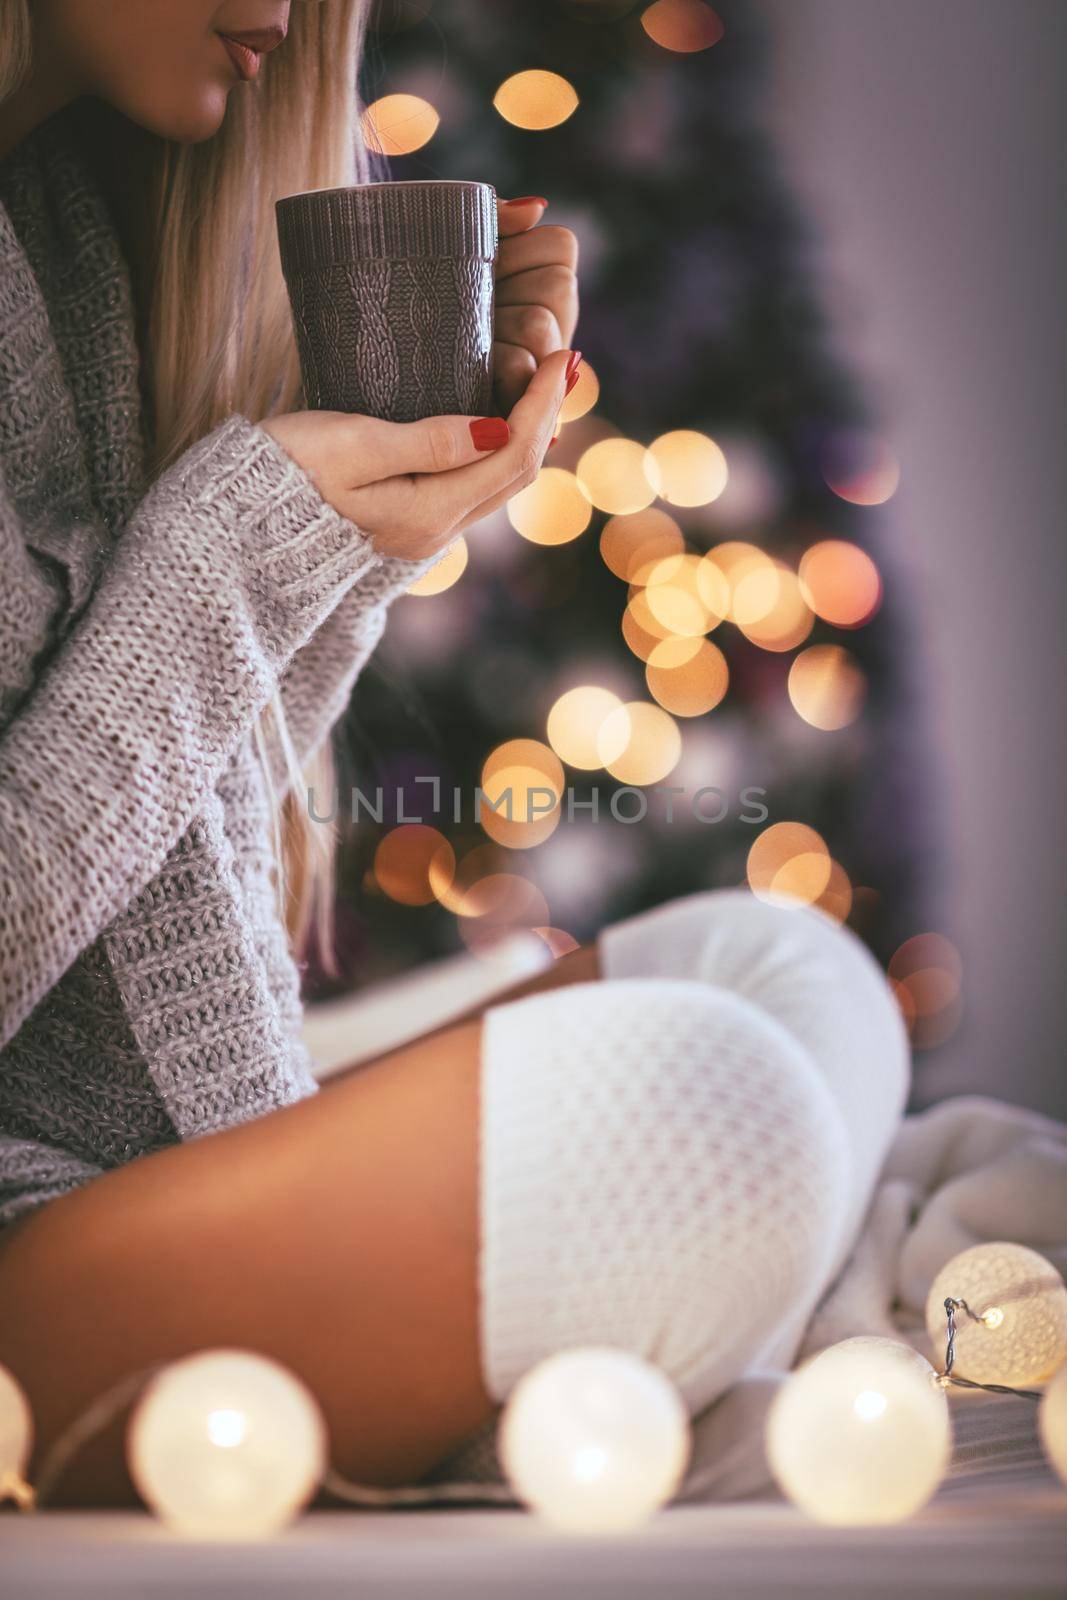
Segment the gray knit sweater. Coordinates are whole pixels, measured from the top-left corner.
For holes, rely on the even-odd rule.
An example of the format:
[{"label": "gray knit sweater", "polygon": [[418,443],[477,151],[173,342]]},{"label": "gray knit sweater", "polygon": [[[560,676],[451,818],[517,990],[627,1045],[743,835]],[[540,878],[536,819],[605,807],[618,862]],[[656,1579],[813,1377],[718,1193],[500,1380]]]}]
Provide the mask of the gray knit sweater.
[{"label": "gray knit sweater", "polygon": [[279,688],[298,756],[306,759],[326,737],[381,633],[388,604],[426,565],[382,559],[363,532],[324,501],[312,480],[260,426],[234,413],[151,484],[146,479],[130,280],[105,200],[57,113],[0,160],[0,1224],[140,1154],[256,1116],[315,1092],[300,1029],[299,980],[276,911],[266,791],[251,732],[257,715]]}]

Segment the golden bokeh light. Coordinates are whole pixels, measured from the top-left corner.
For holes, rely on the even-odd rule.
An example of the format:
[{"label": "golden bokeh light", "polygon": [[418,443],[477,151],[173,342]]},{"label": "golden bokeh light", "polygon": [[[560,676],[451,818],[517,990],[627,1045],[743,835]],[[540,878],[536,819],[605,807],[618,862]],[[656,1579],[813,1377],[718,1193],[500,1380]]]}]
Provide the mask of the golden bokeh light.
[{"label": "golden bokeh light", "polygon": [[914,974],[898,982],[891,980],[891,987],[909,1032],[912,1046],[918,1050],[932,1049],[946,1042],[958,1029],[963,1013],[962,997],[958,994],[934,1011],[924,1011],[919,1008],[923,995]]},{"label": "golden bokeh light", "polygon": [[804,553],[799,565],[798,575],[805,601],[820,618],[838,627],[855,629],[870,620],[878,609],[882,596],[882,584],[877,568],[866,552],[848,541],[827,538],[813,545]]},{"label": "golden bokeh light", "polygon": [[548,746],[537,740],[519,738],[507,741],[494,749],[484,762],[481,777],[482,788],[488,793],[491,785],[498,782],[501,772],[525,768],[535,777],[538,786],[550,788],[558,795],[562,794],[565,784],[563,768],[556,754]]},{"label": "golden bokeh light", "polygon": [[895,982],[907,990],[913,1012],[918,1017],[933,1017],[953,1003],[959,995],[960,987],[958,978],[951,972],[939,967],[929,967],[912,972]]},{"label": "golden bokeh light", "polygon": [[579,366],[577,380],[572,390],[565,398],[558,414],[558,421],[565,423],[572,422],[590,411],[595,405],[599,397],[600,389],[599,380],[593,366],[583,357]]},{"label": "golden bokeh light", "polygon": [[651,694],[664,709],[676,716],[691,717],[702,715],[718,706],[728,690],[729,674],[726,660],[721,650],[708,639],[669,638],[654,646],[648,658],[646,669],[646,680]]},{"label": "golden bokeh light", "polygon": [[563,769],[559,759],[549,747],[535,740],[515,739],[498,746],[482,766],[481,785],[486,797],[481,807],[480,825],[491,839],[508,849],[529,849],[541,844],[555,831],[561,818],[560,800],[565,784]]},{"label": "golden bokeh light", "polygon": [[840,498],[850,503],[862,506],[873,506],[885,503],[892,497],[899,485],[901,474],[899,463],[887,444],[878,440],[868,440],[862,452],[862,460],[846,465],[828,465],[824,472],[824,478],[831,490]]},{"label": "golden bokeh light", "polygon": [[492,102],[498,113],[512,125],[531,131],[545,130],[562,124],[573,114],[579,103],[579,98],[569,80],[554,72],[531,68],[511,75],[497,89]]},{"label": "golden bokeh light", "polygon": [[708,582],[709,571],[699,556],[686,552],[666,557],[653,565],[645,576],[644,596],[649,614],[664,632],[664,636],[672,635],[687,636],[704,634],[718,626],[724,615],[728,594],[724,581],[720,578],[720,592],[715,596],[712,584]]},{"label": "golden bokeh light", "polygon": [[382,97],[366,107],[361,119],[364,138],[368,150],[388,156],[403,155],[419,149],[429,142],[439,126],[439,115],[430,103],[415,95],[398,93]]},{"label": "golden bokeh light", "polygon": [[720,447],[709,437],[694,430],[683,429],[662,434],[647,448],[654,465],[650,470],[646,463],[646,474],[653,482],[657,474],[660,483],[659,496],[669,503],[685,507],[703,506],[711,503],[721,495],[726,486],[728,475],[726,459]]},{"label": "golden bokeh light", "polygon": [[832,863],[826,843],[814,828],[795,822],[781,822],[769,826],[761,832],[749,850],[746,867],[749,886],[758,897],[773,902],[786,899],[806,904],[815,904],[831,885]]},{"label": "golden bokeh light", "polygon": [[[559,697],[550,710],[547,721],[547,735],[549,743],[561,760],[578,769],[591,770],[603,767],[606,763],[601,751],[600,738],[603,725],[622,709],[622,702],[611,690],[587,684],[568,691]],[[614,737],[605,746],[610,756],[620,754],[625,747],[629,734],[628,724],[621,728],[616,720]]]},{"label": "golden bokeh light", "polygon": [[[740,585],[751,575],[762,573],[765,589],[769,587],[772,592],[767,604],[768,610],[779,592],[775,564],[766,552],[748,542],[731,540],[718,544],[707,551],[703,558],[706,568],[705,581],[715,592],[725,594],[724,614],[727,619],[738,622],[735,598]],[[747,601],[750,607],[764,591],[754,588]]]},{"label": "golden bokeh light", "polygon": [[656,0],[641,15],[642,26],[651,39],[663,48],[676,52],[692,53],[711,47],[723,37],[725,31],[723,23],[714,9],[703,0]]},{"label": "golden bokeh light", "polygon": [[468,894],[468,912],[459,922],[460,935],[467,947],[475,952],[486,950],[513,931],[547,925],[550,919],[548,906],[540,889],[529,879],[518,873],[498,872],[481,877]]},{"label": "golden bokeh light", "polygon": [[751,642],[768,651],[785,653],[803,643],[814,625],[814,615],[804,598],[796,574],[782,564],[776,562],[771,573],[764,569],[748,571],[733,590],[733,610],[738,627]]},{"label": "golden bokeh light", "polygon": [[453,543],[442,557],[407,589],[406,594],[421,597],[430,597],[446,591],[456,583],[468,565],[469,553],[466,541],[461,534]]},{"label": "golden bokeh light", "polygon": [[961,989],[963,965],[959,952],[953,943],[942,934],[930,931],[918,934],[905,941],[894,954],[888,965],[889,979],[915,1047],[921,1049],[933,1048],[948,1039],[960,1024],[963,1007]]},{"label": "golden bokeh light", "polygon": [[852,885],[843,867],[836,860],[831,860],[829,880],[825,889],[813,903],[820,909],[840,923],[846,922],[852,909],[853,897]]},{"label": "golden bokeh light", "polygon": [[678,523],[665,511],[651,506],[638,512],[610,517],[605,524],[600,537],[600,554],[611,572],[628,583],[643,584],[656,564],[673,555],[681,554],[684,549],[684,539]]},{"label": "golden bokeh light", "polygon": [[[637,588],[631,596],[623,616],[621,626],[625,642],[634,655],[645,662],[649,660],[656,646],[672,636],[658,621],[649,608],[646,591]],[[685,641],[691,648],[694,655],[699,645],[699,635],[687,637]]]},{"label": "golden bokeh light", "polygon": [[962,959],[955,945],[943,934],[936,932],[925,932],[914,936],[903,942],[890,960],[888,969],[890,977],[900,980],[916,972],[932,968],[939,968],[952,975],[958,989],[962,976]]},{"label": "golden bokeh light", "polygon": [[[646,471],[646,461],[651,461],[645,448],[635,441],[620,437],[610,437],[599,441],[584,451],[577,464],[575,475],[582,492],[597,509],[613,514],[627,514],[644,510],[655,499],[659,489],[659,481],[651,481]],[[654,461],[650,470],[655,472]]]},{"label": "golden bokeh light", "polygon": [[436,863],[431,864],[429,879],[435,897],[441,905],[458,917],[478,916],[480,903],[475,892],[478,884],[485,878],[502,870],[501,865],[504,858],[500,849],[495,843],[486,843],[469,850],[447,875],[437,869]]},{"label": "golden bokeh light", "polygon": [[440,890],[451,886],[455,870],[455,856],[451,844],[436,828],[422,824],[405,824],[392,829],[379,840],[374,859],[374,878],[381,891],[398,903],[413,906],[427,905],[440,896]]},{"label": "golden bokeh light", "polygon": [[517,532],[532,543],[543,545],[560,545],[579,537],[588,526],[592,516],[592,506],[580,489],[575,474],[562,468],[542,467],[534,480],[506,503],[507,516]]},{"label": "golden bokeh light", "polygon": [[672,771],[681,757],[682,744],[680,731],[671,717],[662,707],[645,702],[630,702],[611,712],[602,725],[599,738],[600,764],[621,783],[639,787],[657,783]]},{"label": "golden bokeh light", "polygon": [[852,653],[839,645],[813,645],[800,652],[791,665],[788,677],[788,695],[798,715],[813,727],[826,731],[840,730],[855,721],[861,711],[867,691],[867,678]]},{"label": "golden bokeh light", "polygon": [[[550,811],[539,810],[527,820],[509,820],[505,812],[496,812],[483,805],[479,824],[487,836],[503,848],[515,850],[530,850],[546,842],[560,824],[562,811],[558,800]],[[532,796],[530,809],[543,807],[544,795],[537,794]],[[517,791],[521,775],[515,774],[512,781],[513,790]]]},{"label": "golden bokeh light", "polygon": [[543,894],[531,880],[518,873],[498,871],[481,876],[471,885],[466,895],[465,916],[472,919],[486,919],[498,926],[523,923],[529,926],[547,921],[548,909]]}]

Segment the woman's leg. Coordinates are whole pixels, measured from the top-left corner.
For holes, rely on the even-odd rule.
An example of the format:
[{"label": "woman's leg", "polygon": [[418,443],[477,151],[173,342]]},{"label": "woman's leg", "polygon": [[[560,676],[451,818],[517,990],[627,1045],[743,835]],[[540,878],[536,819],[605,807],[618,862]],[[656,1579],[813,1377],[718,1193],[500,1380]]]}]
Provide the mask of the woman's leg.
[{"label": "woman's leg", "polygon": [[[309,1381],[327,1412],[336,1466],[366,1483],[413,1482],[488,1423],[522,1370],[553,1349],[600,1340],[638,1350],[670,1373],[694,1413],[748,1368],[754,1350],[812,1284],[821,1282],[850,1179],[845,1125],[821,1064],[777,1016],[695,973],[700,981],[641,979],[560,987],[490,1008],[486,1018],[405,1047],[294,1107],[134,1162],[51,1204],[14,1230],[0,1256],[0,1357],[26,1384],[43,1448],[92,1398],[134,1368],[211,1344],[243,1345],[276,1356]],[[80,1455],[64,1487],[98,1503],[128,1496],[118,1426]],[[819,1003],[835,1003],[833,982]]]},{"label": "woman's leg", "polygon": [[[35,1464],[65,1425],[113,1383],[147,1364],[210,1345],[245,1345],[278,1358],[307,1380],[325,1408],[338,1468],[362,1481],[385,1484],[415,1479],[491,1412],[479,1364],[477,1295],[478,1201],[477,1128],[479,1025],[470,1024],[397,1053],[305,1101],[242,1125],[135,1160],[53,1203],[16,1225],[0,1258],[0,1360],[17,1374],[32,1401],[37,1433]],[[64,1492],[98,1504],[131,1500],[118,1422],[96,1444],[81,1451],[61,1485]]]},{"label": "woman's leg", "polygon": [[[477,1325],[479,1020],[475,1016],[328,1081],[318,1096],[254,1122],[138,1160],[0,1230],[0,1360],[17,1373],[30,1394],[35,1415],[37,1463],[66,1424],[123,1375],[159,1359],[212,1344],[241,1343],[278,1356],[306,1376],[326,1406],[341,1468],[368,1482],[411,1482],[489,1413],[492,1403],[481,1382]],[[95,1444],[80,1451],[62,1489],[100,1502],[135,1498],[122,1465],[120,1419]],[[563,958],[501,999],[596,978],[597,952],[593,946]]]},{"label": "woman's leg", "polygon": [[[335,1464],[351,1478],[378,1485],[418,1480],[487,1424],[524,1369],[545,1354],[581,1342],[617,1343],[655,1361],[676,1381],[693,1412],[745,1370],[752,1336],[775,1323],[822,1261],[842,1169],[840,1124],[816,1069],[783,1029],[743,1000],[699,983],[638,980],[562,987],[491,1009],[484,1020],[400,1051],[314,1098],[244,1125],[137,1160],[52,1203],[20,1227],[0,1258],[0,1358],[23,1381],[35,1412],[40,1454],[99,1393],[146,1364],[216,1344],[255,1348],[290,1365],[317,1393],[329,1423]],[[64,1495],[98,1504],[130,1499],[118,1423],[79,1455],[63,1483]]]}]

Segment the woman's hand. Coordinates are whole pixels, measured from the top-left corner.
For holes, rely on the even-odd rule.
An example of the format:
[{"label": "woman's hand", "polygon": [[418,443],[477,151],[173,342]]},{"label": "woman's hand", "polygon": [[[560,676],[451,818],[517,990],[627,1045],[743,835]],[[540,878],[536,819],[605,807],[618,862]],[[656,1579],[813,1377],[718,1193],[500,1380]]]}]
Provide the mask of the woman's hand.
[{"label": "woman's hand", "polygon": [[577,264],[579,242],[569,229],[552,225],[536,227],[548,201],[533,196],[515,200],[498,200],[499,240],[496,268],[495,335],[493,350],[494,392],[502,414],[507,414],[523,392],[540,363],[555,350],[571,345],[578,316]]},{"label": "woman's hand", "polygon": [[443,415],[409,423],[395,423],[357,414],[312,410],[270,417],[259,423],[312,479],[324,499],[368,534],[374,547],[383,554],[417,561],[438,552],[468,525],[483,518],[530,483],[540,470],[566,390],[572,351],[555,350],[542,361],[507,418],[478,419],[460,415]]}]

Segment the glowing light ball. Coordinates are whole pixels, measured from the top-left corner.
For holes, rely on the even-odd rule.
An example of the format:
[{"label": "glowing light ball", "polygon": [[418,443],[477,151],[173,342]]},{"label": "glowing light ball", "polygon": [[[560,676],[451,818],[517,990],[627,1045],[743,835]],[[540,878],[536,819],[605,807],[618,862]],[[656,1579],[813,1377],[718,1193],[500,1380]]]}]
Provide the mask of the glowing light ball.
[{"label": "glowing light ball", "polygon": [[469,558],[469,549],[465,539],[460,535],[447,549],[443,556],[404,591],[409,595],[424,597],[434,596],[446,591],[456,583],[466,569]]},{"label": "glowing light ball", "polygon": [[579,1533],[617,1532],[639,1526],[668,1501],[682,1479],[690,1454],[690,1433],[686,1410],[674,1386],[661,1370],[621,1348],[592,1346],[571,1349],[547,1358],[524,1375],[511,1394],[500,1421],[497,1438],[499,1456],[510,1483],[520,1499],[553,1525]]},{"label": "glowing light ball", "polygon": [[274,1531],[291,1521],[311,1498],[324,1475],[328,1451],[326,1427],[316,1400],[303,1383],[282,1365],[252,1351],[220,1349],[199,1353],[172,1363],[151,1381],[134,1410],[127,1432],[127,1461],[134,1483],[149,1506],[174,1530],[200,1538],[255,1538]]},{"label": "glowing light ball", "polygon": [[952,1445],[947,1399],[931,1364],[909,1346],[879,1337],[857,1337],[828,1348],[792,1374],[778,1392],[767,1416],[766,1441],[769,1463],[780,1488],[800,1508],[820,1522],[837,1525],[868,1525],[898,1522],[917,1512],[935,1491],[944,1476]]},{"label": "glowing light ball", "polygon": [[979,1383],[1025,1387],[1045,1382],[1067,1359],[1067,1285],[1045,1257],[1026,1247],[999,1241],[974,1245],[950,1260],[934,1280],[926,1305],[926,1325],[936,1352],[944,1353],[947,1333],[945,1298],[964,1299],[981,1321],[972,1321],[963,1311],[957,1312],[954,1374]]},{"label": "glowing light ball", "polygon": [[1045,1453],[1060,1478],[1067,1484],[1067,1363],[1059,1370],[1048,1385],[1039,1407],[1039,1430]]},{"label": "glowing light ball", "polygon": [[26,1396],[20,1385],[8,1369],[0,1364],[0,1498],[21,1483],[30,1457],[33,1435],[32,1413]]},{"label": "glowing light ball", "polygon": [[426,144],[434,135],[440,123],[440,116],[431,104],[416,95],[398,93],[384,96],[367,107],[361,120],[365,142],[372,151],[390,156],[410,153]]}]

